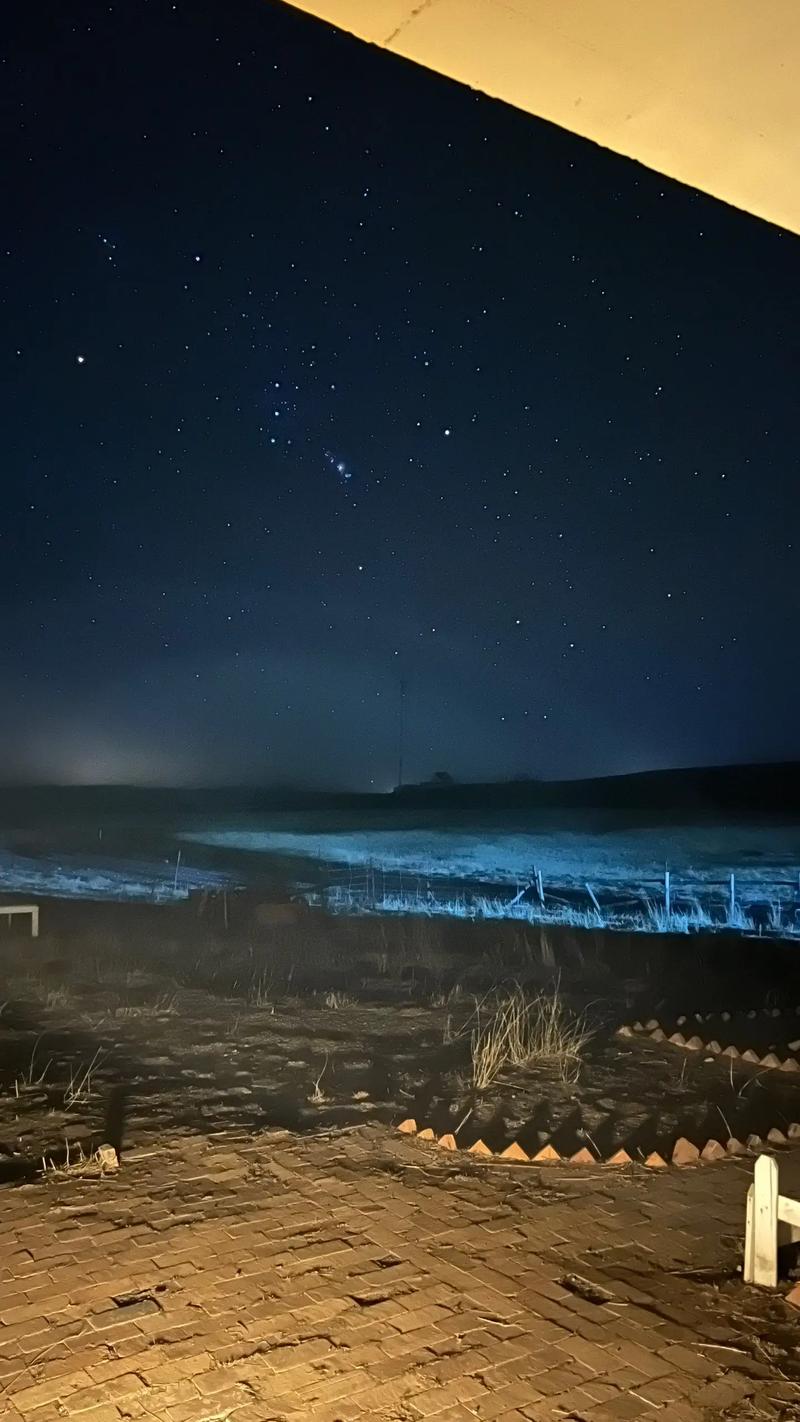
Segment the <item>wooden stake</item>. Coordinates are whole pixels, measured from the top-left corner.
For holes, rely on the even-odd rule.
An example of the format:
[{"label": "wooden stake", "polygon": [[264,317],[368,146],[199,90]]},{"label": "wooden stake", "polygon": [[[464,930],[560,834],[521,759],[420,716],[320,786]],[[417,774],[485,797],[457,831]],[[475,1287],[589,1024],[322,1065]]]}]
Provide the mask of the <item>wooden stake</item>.
[{"label": "wooden stake", "polygon": [[743,1276],[745,1282],[768,1288],[776,1288],[778,1275],[778,1164],[773,1157],[763,1154],[756,1159],[753,1184],[748,1189],[747,1201],[745,1251]]}]

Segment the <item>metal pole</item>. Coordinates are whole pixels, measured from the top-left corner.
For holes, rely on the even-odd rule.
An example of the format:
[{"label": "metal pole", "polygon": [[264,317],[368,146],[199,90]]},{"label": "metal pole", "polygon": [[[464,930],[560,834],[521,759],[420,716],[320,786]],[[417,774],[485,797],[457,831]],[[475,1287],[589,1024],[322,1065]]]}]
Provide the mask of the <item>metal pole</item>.
[{"label": "metal pole", "polygon": [[398,738],[398,760],[397,783],[398,788],[402,788],[403,783],[404,763],[405,717],[406,683],[405,679],[401,678],[399,688],[399,715]]}]

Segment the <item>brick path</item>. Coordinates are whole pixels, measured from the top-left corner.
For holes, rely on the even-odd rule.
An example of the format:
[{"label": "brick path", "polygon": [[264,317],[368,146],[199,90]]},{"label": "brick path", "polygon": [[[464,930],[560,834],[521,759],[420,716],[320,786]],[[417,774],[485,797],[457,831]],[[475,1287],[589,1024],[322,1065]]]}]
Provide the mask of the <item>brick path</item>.
[{"label": "brick path", "polygon": [[[95,1422],[140,1418],[169,1422],[266,1422],[270,1419],[393,1419],[622,1422],[661,1411],[673,1422],[696,1418],[800,1416],[800,1390],[731,1344],[739,1336],[709,1289],[670,1270],[732,1267],[743,1226],[743,1201],[752,1166],[744,1163],[658,1173],[468,1165],[370,1127],[328,1139],[286,1135],[185,1137],[128,1155],[116,1177],[56,1180],[0,1192],[0,1411],[3,1422],[51,1422],[68,1416]],[[784,1192],[800,1188],[800,1160],[782,1162]]]}]

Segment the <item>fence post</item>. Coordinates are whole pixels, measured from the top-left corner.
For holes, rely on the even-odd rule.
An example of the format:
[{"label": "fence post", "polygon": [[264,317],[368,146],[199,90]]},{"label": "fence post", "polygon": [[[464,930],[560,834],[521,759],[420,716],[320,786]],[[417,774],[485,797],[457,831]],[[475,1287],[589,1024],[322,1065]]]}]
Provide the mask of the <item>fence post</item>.
[{"label": "fence post", "polygon": [[731,871],[730,878],[730,893],[729,918],[731,922],[735,919],[735,873]]},{"label": "fence post", "polygon": [[665,869],[665,911],[667,918],[671,917],[671,896],[670,873],[669,869]]},{"label": "fence post", "polygon": [[600,916],[602,916],[600,905],[596,896],[590,884],[586,881],[586,888],[595,909]]},{"label": "fence post", "polygon": [[778,1275],[778,1163],[773,1157],[763,1154],[756,1159],[753,1184],[748,1188],[747,1203],[745,1249],[743,1276],[745,1282],[768,1288],[776,1288]]}]

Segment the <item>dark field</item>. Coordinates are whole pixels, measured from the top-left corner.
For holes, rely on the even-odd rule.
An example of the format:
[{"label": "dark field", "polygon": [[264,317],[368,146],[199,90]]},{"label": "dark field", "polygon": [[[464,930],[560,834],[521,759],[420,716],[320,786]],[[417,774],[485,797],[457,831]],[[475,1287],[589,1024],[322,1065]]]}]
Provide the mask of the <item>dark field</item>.
[{"label": "dark field", "polygon": [[[800,1078],[613,1035],[621,1023],[656,1017],[669,1033],[683,1014],[732,1013],[697,1028],[703,1038],[787,1055],[800,1032],[792,945],[726,938],[631,936],[421,918],[346,918],[238,894],[164,906],[44,901],[40,939],[0,923],[0,1173],[6,1180],[30,1176],[47,1160],[62,1163],[108,1139],[122,1151],[159,1133],[285,1127],[299,1131],[413,1117],[439,1131],[454,1130],[465,1147],[480,1136],[496,1150],[516,1138],[529,1152],[549,1141],[564,1155],[586,1146],[603,1158],[623,1145],[635,1160],[655,1149],[668,1155],[675,1139],[743,1138],[800,1120]],[[474,1084],[473,1035],[485,1029],[498,998],[518,986],[524,996],[556,1004],[565,1022],[578,1020],[589,1036],[575,1057],[506,1063],[487,1084]]]}]

